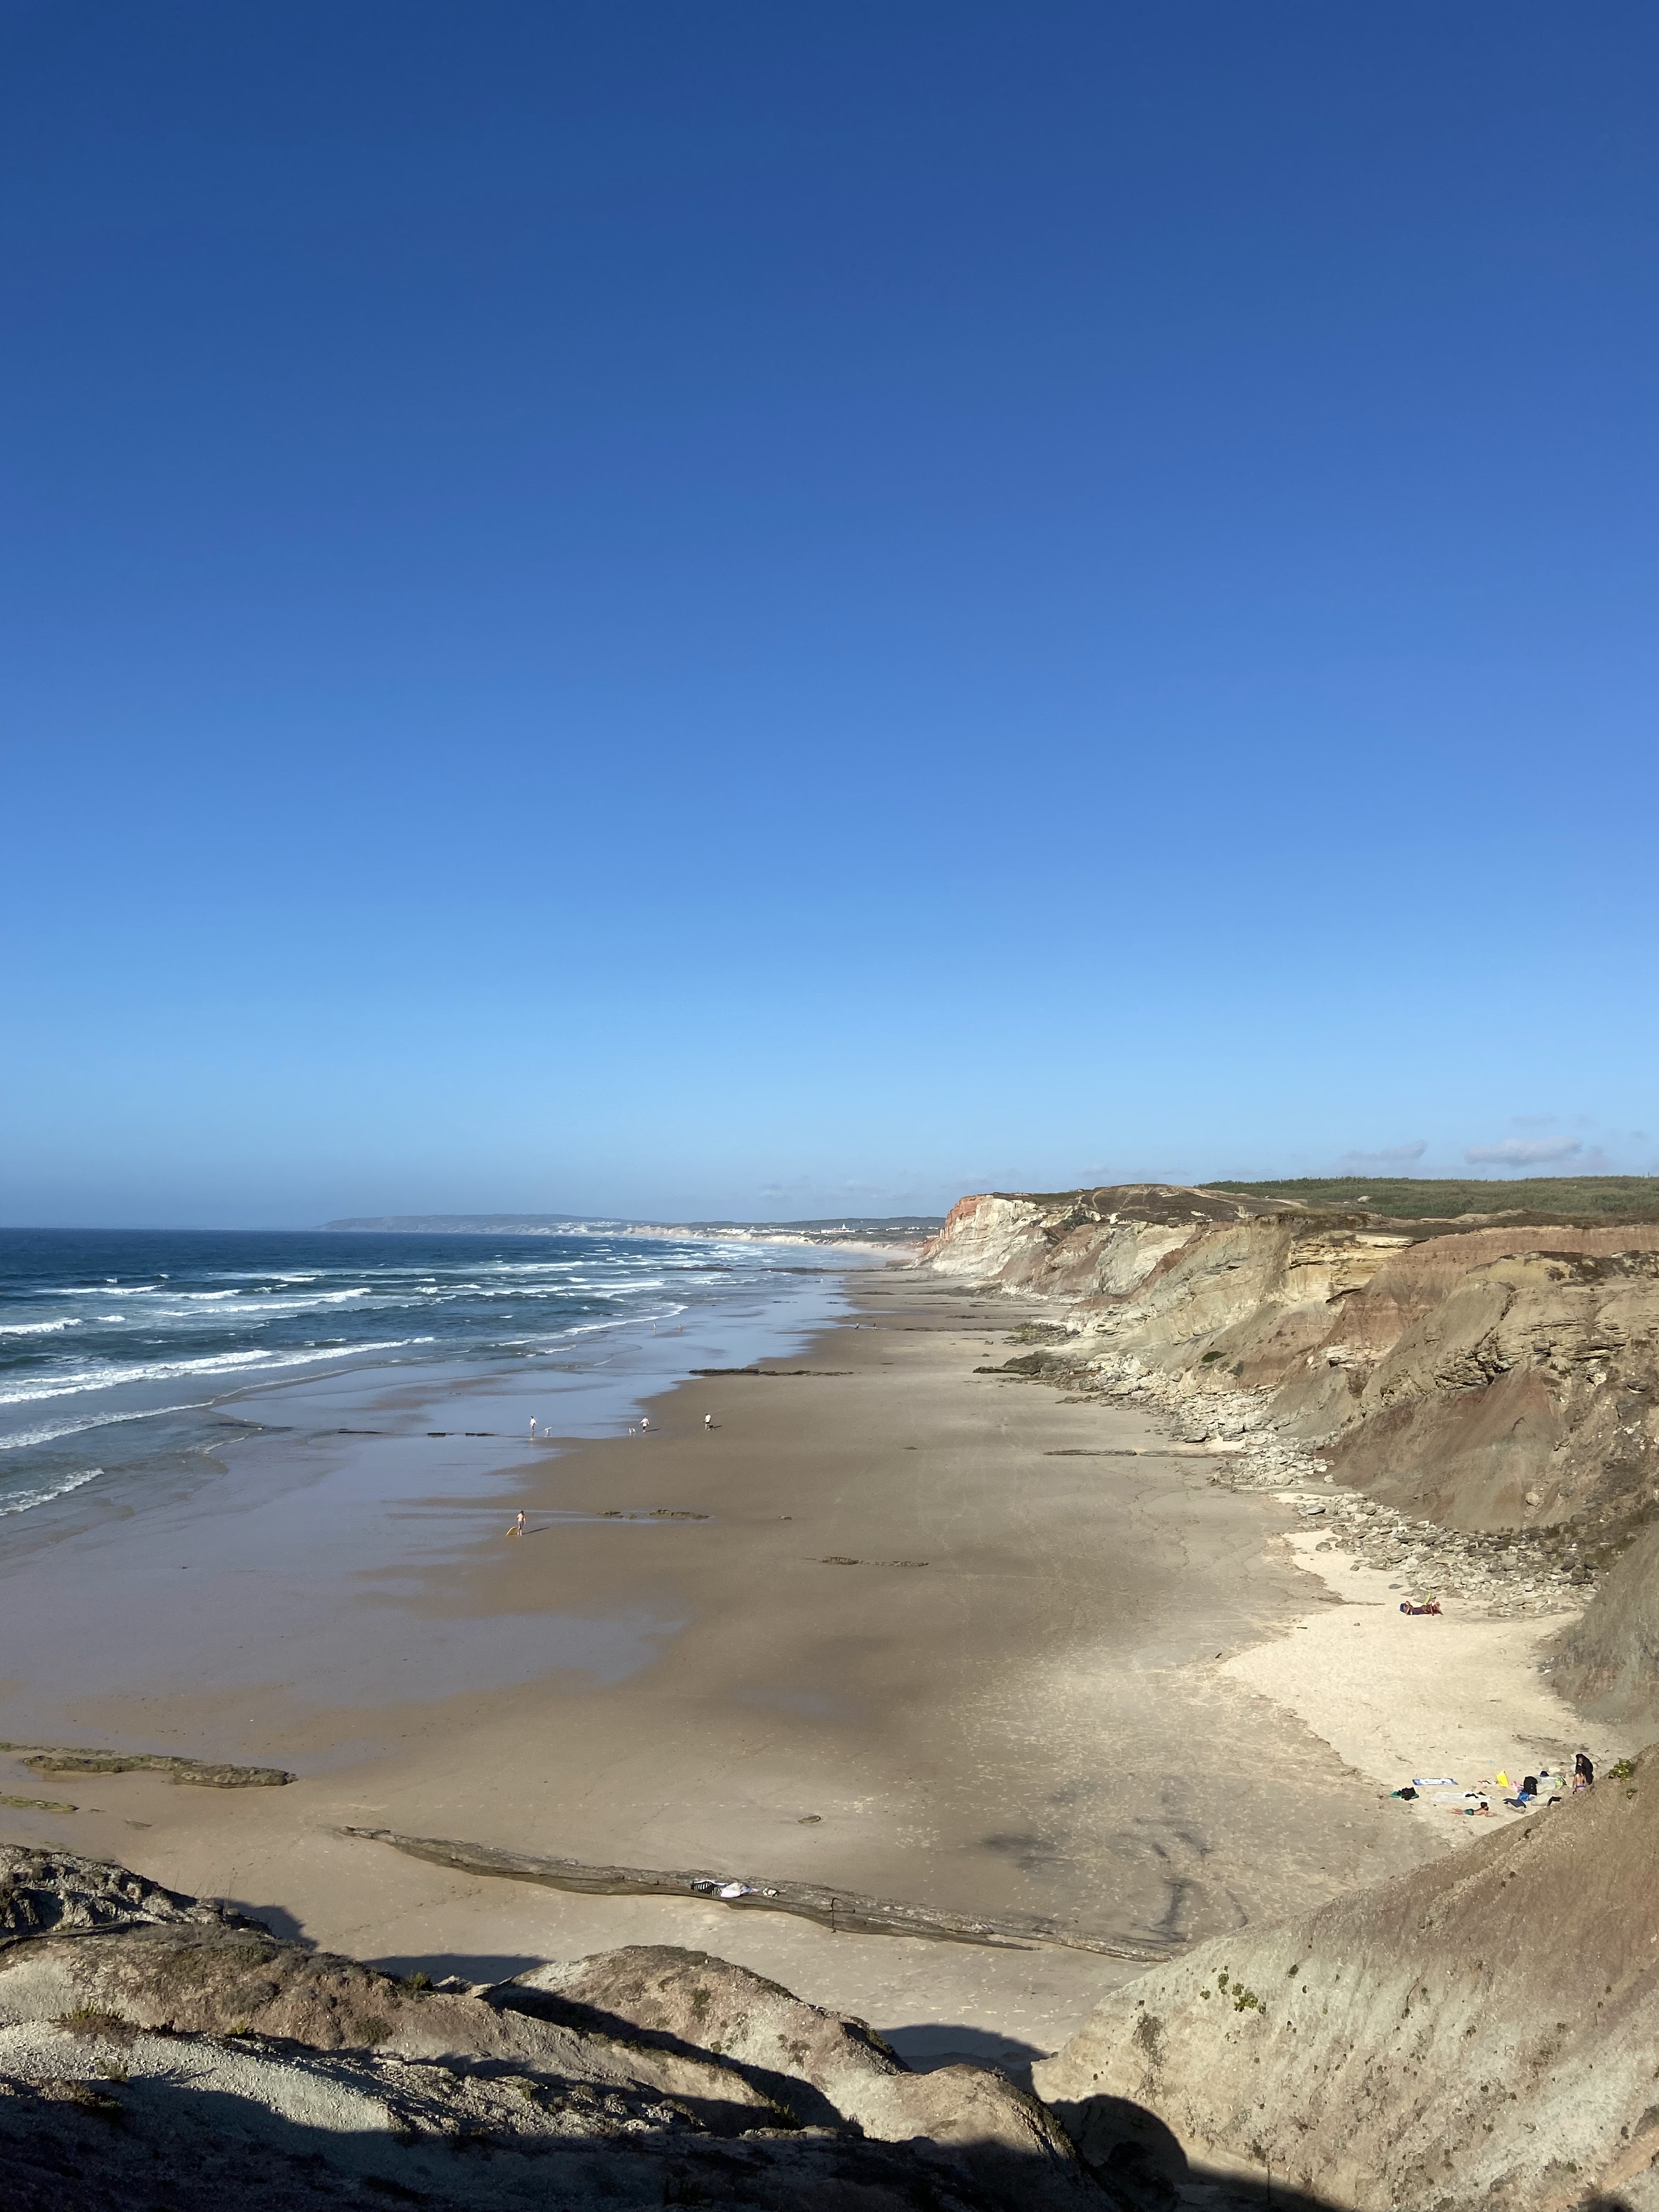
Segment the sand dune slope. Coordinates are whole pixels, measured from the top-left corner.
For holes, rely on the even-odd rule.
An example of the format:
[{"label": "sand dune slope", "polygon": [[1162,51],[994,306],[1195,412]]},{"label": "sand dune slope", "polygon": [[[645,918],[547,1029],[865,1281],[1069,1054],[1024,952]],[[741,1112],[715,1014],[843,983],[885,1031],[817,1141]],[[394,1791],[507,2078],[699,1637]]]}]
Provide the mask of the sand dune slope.
[{"label": "sand dune slope", "polygon": [[1594,1790],[1462,1851],[1275,1929],[1222,1939],[1125,1984],[1036,2076],[1039,2093],[1058,2108],[1091,2162],[1123,2175],[1179,2160],[1166,2129],[1194,2162],[1256,2172],[1364,2212],[1486,2204],[1495,2212],[1551,2212],[1594,2203],[1648,2212],[1659,2197],[1659,1749],[1626,1775],[1604,1775]]}]

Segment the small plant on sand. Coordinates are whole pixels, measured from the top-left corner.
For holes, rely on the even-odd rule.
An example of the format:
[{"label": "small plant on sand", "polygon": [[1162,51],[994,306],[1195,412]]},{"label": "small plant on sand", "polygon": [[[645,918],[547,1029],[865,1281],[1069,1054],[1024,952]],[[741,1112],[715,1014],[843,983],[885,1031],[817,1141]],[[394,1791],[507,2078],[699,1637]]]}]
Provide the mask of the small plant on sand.
[{"label": "small plant on sand", "polygon": [[63,2093],[65,2100],[108,2122],[118,2123],[125,2118],[124,2110],[118,2100],[102,2092],[86,2081],[76,2081],[68,2085]]},{"label": "small plant on sand", "polygon": [[135,2024],[118,2014],[96,2007],[81,2006],[58,2017],[54,2024],[76,2036],[94,2037],[129,2045],[138,2031]]}]

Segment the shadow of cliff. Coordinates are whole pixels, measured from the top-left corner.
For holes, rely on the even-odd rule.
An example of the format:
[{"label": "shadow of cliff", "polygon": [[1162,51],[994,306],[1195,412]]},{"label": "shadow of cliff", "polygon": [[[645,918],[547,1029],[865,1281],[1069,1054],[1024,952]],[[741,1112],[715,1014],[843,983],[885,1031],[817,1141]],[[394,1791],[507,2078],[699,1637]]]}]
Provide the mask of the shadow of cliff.
[{"label": "shadow of cliff", "polygon": [[1035,2045],[1012,2039],[1006,2035],[958,2023],[927,2022],[881,2030],[883,2038],[914,2073],[927,2073],[963,2061],[994,2066],[1026,2089],[1030,2089],[1032,2063],[1047,2054]]},{"label": "shadow of cliff", "polygon": [[453,1977],[473,1985],[502,1983],[547,1963],[545,1954],[469,1954],[449,1953],[384,1955],[365,1962],[376,1972],[403,1980],[416,1973],[424,1973],[435,1984]]},{"label": "shadow of cliff", "polygon": [[276,1905],[259,1905],[235,1899],[222,1900],[233,1911],[258,1922],[280,1940],[292,1943],[307,1951],[317,1949],[316,1942],[304,1933],[303,1923],[287,1908]]},{"label": "shadow of cliff", "polygon": [[[463,1954],[446,1952],[381,1956],[364,1962],[374,1971],[402,1981],[419,1972],[435,1984],[453,1977],[473,1985],[490,1984],[512,1979],[545,1963],[544,1954]],[[306,1934],[303,1924],[287,1907],[226,1899],[230,1909],[257,1922],[281,1941],[313,1954],[318,1948],[317,1941]]]}]

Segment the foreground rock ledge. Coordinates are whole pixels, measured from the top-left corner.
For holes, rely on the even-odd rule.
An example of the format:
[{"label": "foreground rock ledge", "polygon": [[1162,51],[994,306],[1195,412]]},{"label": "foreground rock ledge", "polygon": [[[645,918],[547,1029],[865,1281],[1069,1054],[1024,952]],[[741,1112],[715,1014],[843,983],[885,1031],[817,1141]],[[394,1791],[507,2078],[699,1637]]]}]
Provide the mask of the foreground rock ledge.
[{"label": "foreground rock ledge", "polygon": [[565,1964],[477,1991],[397,1981],[345,1958],[310,1952],[225,1907],[175,1894],[118,1866],[42,1850],[0,1845],[0,2203],[15,2212],[210,2212],[255,2202],[266,2212],[374,2202],[476,2208],[802,2207],[812,2212],[1078,2212],[1109,2202],[1045,2107],[994,2069],[960,2064],[916,2075],[864,2024],[820,2010],[762,1978],[697,1951],[641,1946]]}]

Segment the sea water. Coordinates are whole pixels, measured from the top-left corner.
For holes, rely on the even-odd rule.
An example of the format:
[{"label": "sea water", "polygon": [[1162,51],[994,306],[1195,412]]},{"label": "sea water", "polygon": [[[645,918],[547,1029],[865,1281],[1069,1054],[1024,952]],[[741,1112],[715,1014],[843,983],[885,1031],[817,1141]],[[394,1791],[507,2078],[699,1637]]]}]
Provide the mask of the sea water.
[{"label": "sea water", "polygon": [[239,1424],[256,1425],[262,1399],[295,1382],[360,1374],[363,1383],[535,1376],[544,1424],[565,1433],[595,1433],[649,1392],[715,1353],[733,1365],[787,1352],[835,1312],[844,1255],[733,1239],[647,1237],[599,1233],[499,1235],[295,1231],[0,1231],[0,1545],[94,1504],[136,1511],[184,1477],[205,1476]]}]

